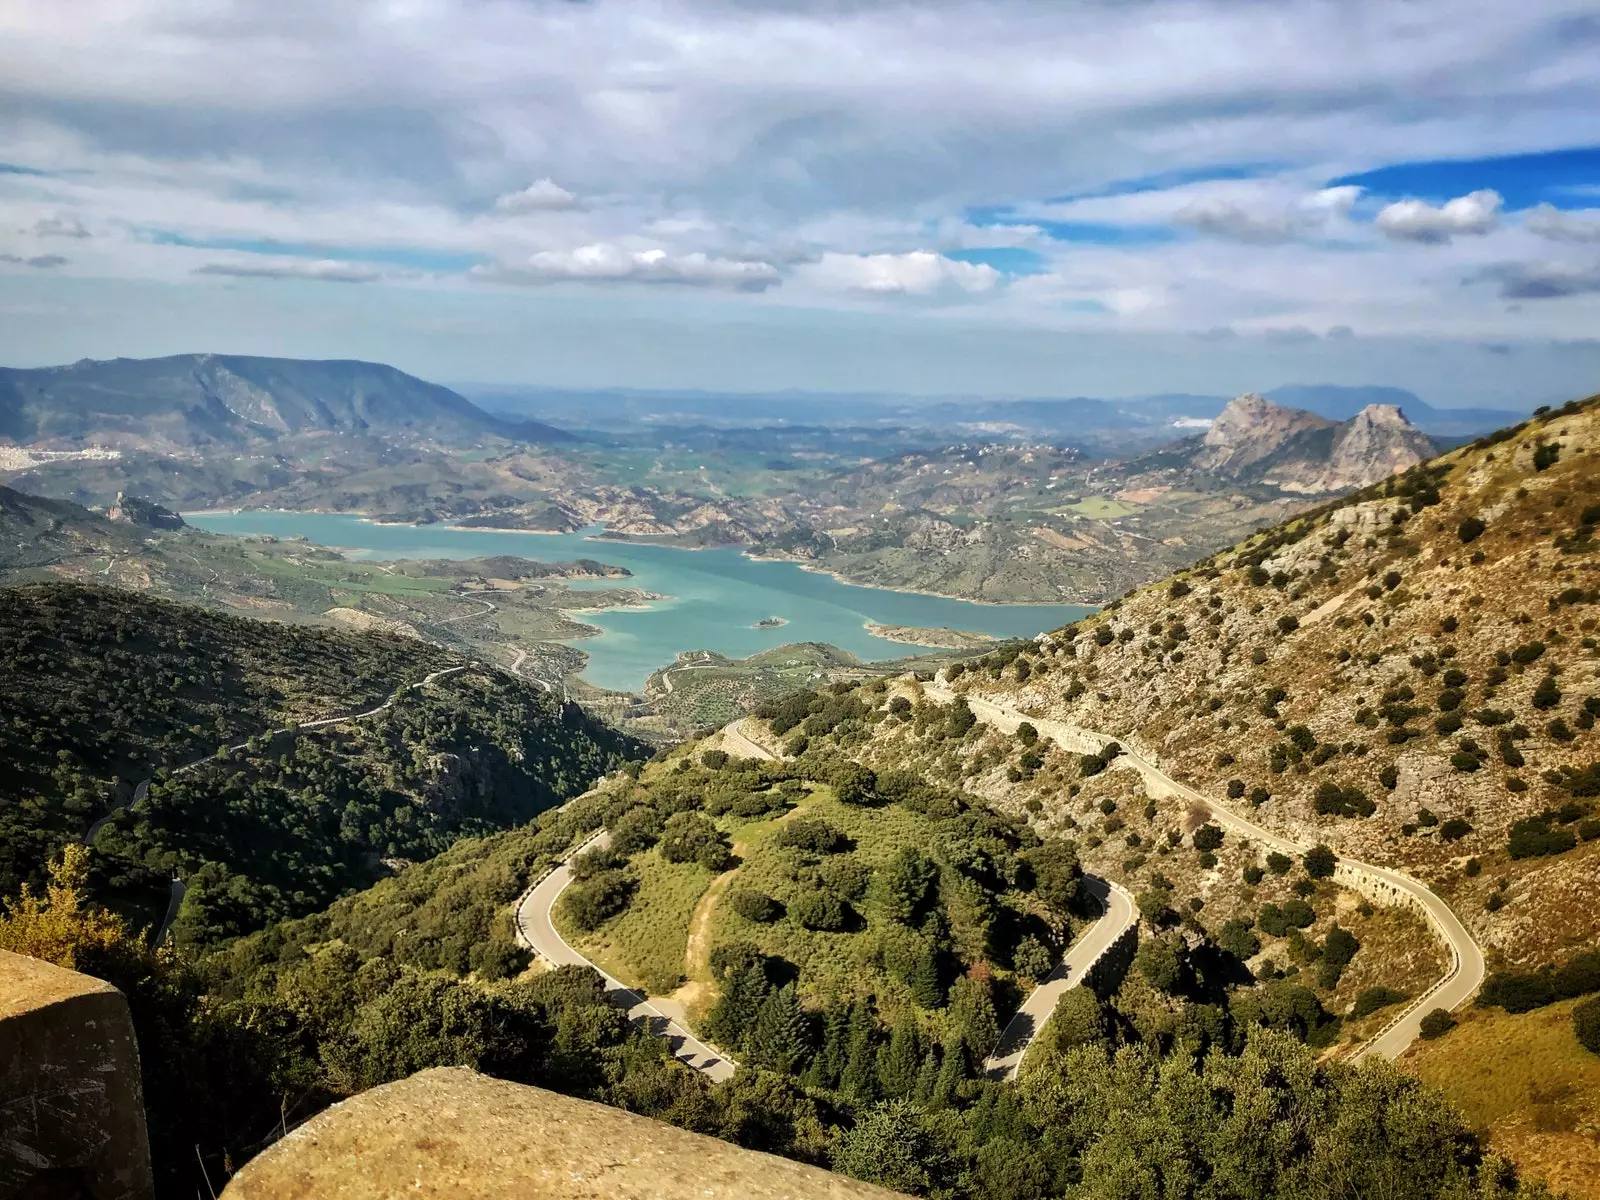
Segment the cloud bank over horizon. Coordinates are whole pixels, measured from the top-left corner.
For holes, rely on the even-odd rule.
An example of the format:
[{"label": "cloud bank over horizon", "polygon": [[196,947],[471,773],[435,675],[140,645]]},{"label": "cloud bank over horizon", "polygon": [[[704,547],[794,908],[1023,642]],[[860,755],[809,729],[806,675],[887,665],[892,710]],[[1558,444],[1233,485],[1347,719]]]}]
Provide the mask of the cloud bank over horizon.
[{"label": "cloud bank over horizon", "polygon": [[[262,352],[303,354],[344,330],[364,353],[456,378],[479,378],[484,329],[510,340],[492,353],[499,377],[678,387],[690,360],[714,389],[734,377],[709,351],[743,329],[737,377],[807,388],[830,374],[820,358],[869,329],[893,328],[873,377],[911,381],[956,343],[996,394],[1036,388],[1016,345],[1135,346],[1125,363],[1062,361],[1054,394],[1152,377],[1151,355],[1167,361],[1166,389],[1189,388],[1196,345],[1226,350],[1240,374],[1295,368],[1355,379],[1397,361],[1380,341],[1471,356],[1478,345],[1517,345],[1468,378],[1532,402],[1577,386],[1600,365],[1582,349],[1600,328],[1600,155],[1591,114],[1600,107],[1600,15],[1575,0],[1381,2],[1169,0],[1041,6],[1018,0],[884,2],[429,0],[321,5],[305,0],[98,0],[95,21],[45,0],[16,0],[0,17],[0,360],[173,351],[177,312],[230,312],[240,324],[230,340]],[[112,318],[94,297],[115,293],[131,301]]]}]

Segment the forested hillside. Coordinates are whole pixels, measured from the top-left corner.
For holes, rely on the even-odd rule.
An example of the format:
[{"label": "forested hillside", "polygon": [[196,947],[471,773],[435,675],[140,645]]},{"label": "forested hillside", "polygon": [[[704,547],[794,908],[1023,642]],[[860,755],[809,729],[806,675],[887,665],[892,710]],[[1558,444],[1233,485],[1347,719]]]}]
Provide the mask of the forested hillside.
[{"label": "forested hillside", "polygon": [[[0,725],[0,757],[9,767],[0,786],[0,891],[12,895],[23,881],[40,881],[47,858],[111,813],[94,838],[93,878],[96,892],[143,921],[159,919],[174,874],[189,885],[175,933],[181,941],[211,941],[314,910],[388,872],[383,862],[429,858],[461,836],[510,827],[578,792],[630,752],[633,743],[528,684],[411,639],[256,622],[107,589],[40,585],[5,590],[0,615],[0,687],[8,699]],[[392,698],[393,704],[364,718],[294,733],[287,728],[308,720],[371,711]],[[424,689],[410,687],[447,670]]]}]

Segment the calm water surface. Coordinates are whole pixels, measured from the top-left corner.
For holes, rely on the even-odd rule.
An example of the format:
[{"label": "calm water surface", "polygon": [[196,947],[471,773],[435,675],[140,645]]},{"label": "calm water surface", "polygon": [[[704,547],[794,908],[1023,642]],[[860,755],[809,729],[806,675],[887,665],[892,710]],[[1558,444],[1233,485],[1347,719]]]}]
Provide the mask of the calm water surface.
[{"label": "calm water surface", "polygon": [[[573,581],[574,588],[632,586],[669,596],[645,608],[580,615],[581,621],[602,628],[603,634],[573,642],[591,655],[582,676],[598,686],[638,691],[652,672],[670,663],[681,650],[707,649],[738,658],[793,642],[828,642],[867,660],[900,657],[917,649],[870,635],[863,623],[955,628],[1005,637],[1028,636],[1066,624],[1092,610],[1076,605],[991,605],[847,584],[792,563],[751,560],[735,549],[689,550],[592,538],[585,533],[542,535],[435,526],[381,526],[351,515],[278,512],[186,515],[196,527],[224,534],[298,536],[360,557],[386,560],[428,558],[461,559],[510,554],[548,562],[588,558],[627,568],[634,578],[624,581]],[[753,628],[762,618],[783,617],[789,623],[779,628]]]}]

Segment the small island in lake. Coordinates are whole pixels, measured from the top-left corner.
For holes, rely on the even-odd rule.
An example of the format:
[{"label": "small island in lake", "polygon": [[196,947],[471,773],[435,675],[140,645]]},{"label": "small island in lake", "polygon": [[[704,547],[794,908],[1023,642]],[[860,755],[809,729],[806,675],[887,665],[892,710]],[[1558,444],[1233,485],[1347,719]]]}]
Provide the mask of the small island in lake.
[{"label": "small island in lake", "polygon": [[874,636],[901,643],[948,649],[976,649],[999,640],[988,634],[944,628],[927,628],[899,625],[886,625],[869,621],[864,623],[864,628]]},{"label": "small island in lake", "polygon": [[774,616],[761,619],[753,628],[760,629],[776,628],[789,624],[788,620],[785,618]]}]

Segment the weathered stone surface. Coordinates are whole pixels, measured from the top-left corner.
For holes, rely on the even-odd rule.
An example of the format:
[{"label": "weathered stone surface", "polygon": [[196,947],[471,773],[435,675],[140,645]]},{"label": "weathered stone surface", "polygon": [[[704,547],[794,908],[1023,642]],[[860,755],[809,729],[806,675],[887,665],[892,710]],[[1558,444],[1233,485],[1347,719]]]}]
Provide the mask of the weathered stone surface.
[{"label": "weathered stone surface", "polygon": [[605,1106],[483,1076],[464,1068],[437,1068],[361,1094],[322,1113],[244,1166],[223,1192],[223,1200],[298,1200],[307,1196],[362,1200],[401,1195],[587,1200],[891,1200],[899,1194],[787,1160],[744,1149]]},{"label": "weathered stone surface", "polygon": [[0,950],[0,1197],[92,1197],[96,1200],[140,1200],[153,1194],[136,1043],[126,999],[108,983],[31,958]]}]

